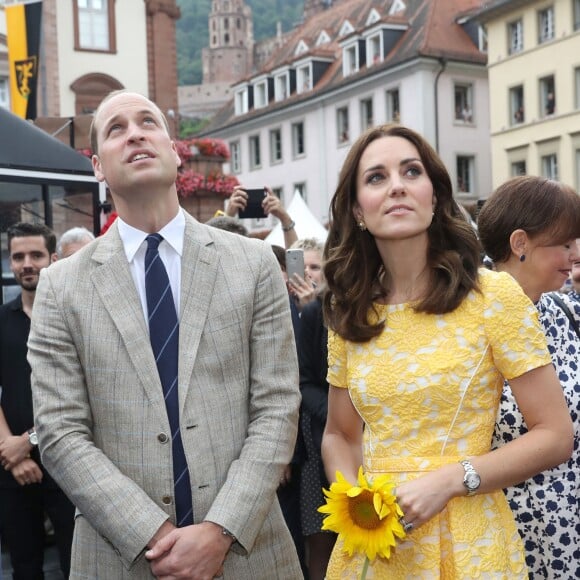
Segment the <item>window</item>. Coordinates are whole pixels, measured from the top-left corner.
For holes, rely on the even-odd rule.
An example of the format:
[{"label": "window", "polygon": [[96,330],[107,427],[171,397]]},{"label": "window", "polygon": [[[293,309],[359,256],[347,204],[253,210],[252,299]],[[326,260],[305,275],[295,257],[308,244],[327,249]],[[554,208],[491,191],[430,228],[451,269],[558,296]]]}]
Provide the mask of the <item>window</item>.
[{"label": "window", "polygon": [[9,86],[8,79],[4,78],[0,78],[0,107],[8,109],[10,108],[9,93]]},{"label": "window", "polygon": [[349,133],[349,122],[348,107],[342,107],[337,109],[336,114],[337,136],[338,143],[341,144],[348,143],[350,138]]},{"label": "window", "polygon": [[580,192],[580,149],[576,149],[576,190]]},{"label": "window", "polygon": [[579,30],[580,28],[580,0],[573,0],[573,10],[574,26],[574,30]]},{"label": "window", "polygon": [[580,67],[576,67],[574,75],[575,81],[575,107],[576,109],[580,109]]},{"label": "window", "polygon": [[255,169],[261,167],[261,158],[260,143],[260,139],[259,135],[249,137],[250,155],[250,169]]},{"label": "window", "polygon": [[473,96],[472,98],[473,89],[471,84],[456,84],[454,88],[455,102],[455,120],[464,123],[473,123],[473,108],[472,104]]},{"label": "window", "polygon": [[539,34],[538,39],[539,43],[543,43],[553,39],[554,37],[554,7],[549,7],[545,9],[538,12],[538,20]]},{"label": "window", "polygon": [[271,187],[273,194],[277,196],[282,202],[284,202],[283,195],[283,187]]},{"label": "window", "polygon": [[386,92],[386,100],[387,114],[386,118],[388,122],[400,123],[400,109],[399,88],[396,89],[391,89]]},{"label": "window", "polygon": [[508,24],[509,51],[508,49],[509,54],[513,54],[521,52],[523,49],[523,25],[522,20],[518,20]]},{"label": "window", "polygon": [[297,69],[297,93],[299,94],[311,90],[312,88],[311,68],[310,63]]},{"label": "window", "polygon": [[552,180],[558,180],[558,171],[557,154],[551,154],[550,155],[542,156],[541,160],[542,174],[545,177]]},{"label": "window", "polygon": [[73,5],[74,11],[75,49],[113,52],[116,50],[115,39],[114,0],[75,0]]},{"label": "window", "polygon": [[347,76],[351,75],[355,73],[359,70],[358,61],[358,46],[359,45],[355,44],[343,49],[343,76]]},{"label": "window", "polygon": [[254,88],[254,96],[255,102],[254,104],[255,108],[262,108],[267,106],[268,102],[267,79],[256,84]]},{"label": "window", "polygon": [[289,77],[288,73],[283,73],[275,77],[274,90],[275,96],[275,101],[281,101],[286,99],[289,95]]},{"label": "window", "polygon": [[294,158],[302,156],[305,154],[304,127],[304,122],[292,123],[292,152]]},{"label": "window", "polygon": [[523,85],[519,85],[519,86],[511,88],[509,92],[510,106],[510,124],[513,125],[525,122],[524,97]]},{"label": "window", "polygon": [[361,128],[361,131],[364,131],[370,127],[374,125],[373,114],[373,102],[371,98],[360,101]]},{"label": "window", "polygon": [[229,142],[230,153],[231,157],[231,163],[230,161],[231,169],[232,173],[241,173],[241,164],[240,145],[239,141]]},{"label": "window", "polygon": [[282,148],[281,129],[271,129],[270,132],[270,160],[271,164],[277,163],[282,161]]},{"label": "window", "polygon": [[471,156],[457,156],[457,191],[464,193],[474,193],[473,172],[474,174],[474,158]]},{"label": "window", "polygon": [[554,75],[553,75],[540,79],[540,116],[543,117],[555,114],[556,110],[556,101]]},{"label": "window", "polygon": [[526,160],[521,160],[523,161],[517,161],[512,163],[511,166],[511,176],[514,177],[526,175],[527,171],[526,164]]},{"label": "window", "polygon": [[367,68],[382,61],[381,39],[381,35],[377,34],[367,39]]},{"label": "window", "polygon": [[305,202],[307,201],[306,194],[306,184],[303,182],[299,183],[295,183],[293,187],[294,187],[294,193],[299,193],[302,198]]},{"label": "window", "polygon": [[235,92],[234,105],[235,115],[241,115],[247,113],[249,109],[249,92],[247,87],[246,87],[239,90]]},{"label": "window", "polygon": [[479,26],[478,31],[478,47],[481,52],[488,53],[488,38],[487,29],[483,26]]}]

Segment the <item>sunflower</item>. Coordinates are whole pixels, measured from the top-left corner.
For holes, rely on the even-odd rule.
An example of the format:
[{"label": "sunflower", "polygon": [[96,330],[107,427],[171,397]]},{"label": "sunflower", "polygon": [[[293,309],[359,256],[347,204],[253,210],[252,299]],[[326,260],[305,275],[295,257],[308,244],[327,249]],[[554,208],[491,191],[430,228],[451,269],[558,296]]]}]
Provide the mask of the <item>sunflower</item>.
[{"label": "sunflower", "polygon": [[358,485],[352,486],[338,470],[336,474],[336,481],[331,484],[329,490],[323,489],[326,499],[326,504],[318,508],[319,512],[329,514],[324,518],[322,529],[336,532],[343,543],[343,548],[351,557],[354,552],[365,554],[370,562],[378,556],[388,559],[391,553],[391,548],[396,545],[396,538],[403,539],[406,534],[399,520],[403,515],[394,495],[394,485],[387,475],[380,475],[369,482],[365,476],[361,465],[358,474]]}]

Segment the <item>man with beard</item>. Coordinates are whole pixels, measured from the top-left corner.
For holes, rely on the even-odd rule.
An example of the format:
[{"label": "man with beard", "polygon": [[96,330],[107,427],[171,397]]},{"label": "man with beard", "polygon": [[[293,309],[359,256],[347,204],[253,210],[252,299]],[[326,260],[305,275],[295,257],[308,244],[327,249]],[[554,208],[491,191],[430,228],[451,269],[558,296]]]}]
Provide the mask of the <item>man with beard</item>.
[{"label": "man with beard", "polygon": [[0,384],[2,388],[0,405],[0,534],[8,545],[12,563],[14,580],[34,580],[43,578],[43,562],[45,542],[44,517],[47,513],[53,525],[63,573],[68,578],[74,519],[74,507],[41,465],[38,449],[38,440],[34,425],[30,375],[31,371],[27,359],[27,342],[30,329],[30,319],[40,272],[56,260],[56,237],[49,228],[42,224],[18,223],[8,228],[8,247],[11,271],[23,291],[16,299],[0,307]]}]

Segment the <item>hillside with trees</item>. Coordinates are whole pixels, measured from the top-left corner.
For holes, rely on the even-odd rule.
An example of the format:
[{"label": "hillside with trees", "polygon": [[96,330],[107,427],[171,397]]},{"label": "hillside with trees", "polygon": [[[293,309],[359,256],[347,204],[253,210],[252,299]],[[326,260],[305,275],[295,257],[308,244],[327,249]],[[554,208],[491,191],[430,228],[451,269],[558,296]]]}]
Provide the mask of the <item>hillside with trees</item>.
[{"label": "hillside with trees", "polygon": [[[181,17],[177,22],[177,55],[178,81],[179,85],[199,84],[202,80],[202,49],[209,45],[208,18],[210,12],[211,0],[178,0],[178,4],[181,10]],[[256,41],[275,36],[277,22],[281,21],[283,32],[289,31],[302,17],[303,9],[303,0],[245,0],[252,9],[254,32],[254,37]]]}]

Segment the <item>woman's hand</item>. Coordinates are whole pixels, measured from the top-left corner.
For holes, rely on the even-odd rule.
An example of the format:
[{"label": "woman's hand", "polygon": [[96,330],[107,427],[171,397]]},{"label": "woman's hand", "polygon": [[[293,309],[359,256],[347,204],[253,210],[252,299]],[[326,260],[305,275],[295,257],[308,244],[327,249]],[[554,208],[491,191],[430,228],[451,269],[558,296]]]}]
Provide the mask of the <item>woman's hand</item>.
[{"label": "woman's hand", "polygon": [[413,526],[409,533],[425,523],[443,510],[452,498],[466,494],[466,490],[463,484],[464,469],[459,463],[446,465],[441,468],[413,480],[402,483],[396,489],[397,501],[403,512],[404,522]]},{"label": "woman's hand", "polygon": [[240,210],[244,210],[246,208],[248,196],[242,185],[235,186],[226,206],[225,214],[230,217],[237,217]]}]

